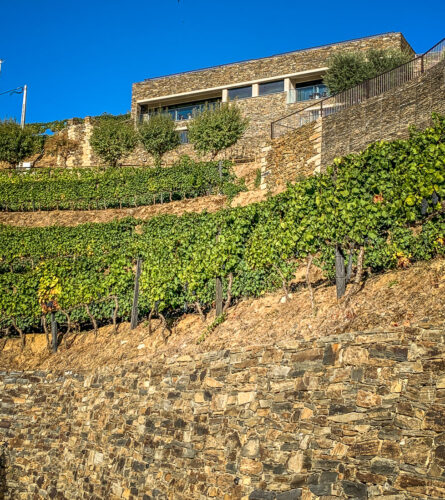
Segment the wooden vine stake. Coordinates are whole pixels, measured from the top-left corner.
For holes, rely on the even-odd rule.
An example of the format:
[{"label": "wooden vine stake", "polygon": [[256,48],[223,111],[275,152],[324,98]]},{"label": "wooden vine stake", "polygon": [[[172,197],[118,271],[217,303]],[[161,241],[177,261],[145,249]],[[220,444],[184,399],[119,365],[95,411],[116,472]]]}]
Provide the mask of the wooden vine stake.
[{"label": "wooden vine stake", "polygon": [[55,317],[55,312],[51,310],[51,327],[52,345],[52,349],[53,353],[56,353],[58,348],[57,337],[57,323]]},{"label": "wooden vine stake", "polygon": [[139,287],[139,281],[141,272],[142,262],[141,258],[137,258],[137,262],[135,280],[133,300],[131,315],[131,320],[130,329],[132,330],[136,328],[138,323],[138,309]]},{"label": "wooden vine stake", "polygon": [[216,313],[216,317],[220,316],[223,312],[223,290],[222,281],[221,277],[216,277],[215,282],[215,291]]},{"label": "wooden vine stake", "polygon": [[336,245],[335,250],[335,267],[337,298],[338,300],[345,294],[346,288],[346,280],[345,259],[344,254],[340,245]]},{"label": "wooden vine stake", "polygon": [[[219,317],[223,312],[223,289],[222,280],[221,276],[217,276],[215,279],[215,297],[216,313],[216,317]],[[218,229],[218,233],[216,236],[216,243],[218,243],[221,228]],[[220,174],[221,176],[221,172],[220,170]]]}]

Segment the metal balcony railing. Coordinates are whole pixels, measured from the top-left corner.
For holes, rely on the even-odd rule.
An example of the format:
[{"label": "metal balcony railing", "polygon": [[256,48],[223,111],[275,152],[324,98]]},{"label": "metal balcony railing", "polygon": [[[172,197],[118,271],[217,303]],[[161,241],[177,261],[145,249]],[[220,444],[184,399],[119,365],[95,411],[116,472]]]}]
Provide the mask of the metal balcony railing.
[{"label": "metal balcony railing", "polygon": [[445,37],[421,56],[416,57],[404,64],[361,83],[347,90],[320,100],[299,111],[294,112],[282,118],[271,123],[271,137],[274,138],[296,129],[321,117],[328,116],[390,90],[396,88],[426,72],[445,58]]}]

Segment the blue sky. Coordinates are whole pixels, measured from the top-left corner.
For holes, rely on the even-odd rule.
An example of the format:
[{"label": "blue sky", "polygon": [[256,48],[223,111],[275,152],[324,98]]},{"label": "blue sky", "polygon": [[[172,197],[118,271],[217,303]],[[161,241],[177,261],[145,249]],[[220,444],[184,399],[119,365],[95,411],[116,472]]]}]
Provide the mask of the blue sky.
[{"label": "blue sky", "polygon": [[[27,122],[44,121],[108,113],[119,114],[130,110],[131,83],[155,76],[253,58],[390,31],[402,31],[417,53],[425,51],[445,36],[445,2],[431,1],[416,2],[393,0],[366,2],[308,2],[284,0],[76,0],[0,0],[0,59],[5,59],[0,76],[0,92],[25,84],[29,87]],[[0,118],[12,117],[20,118],[21,96],[2,95],[0,99]]]}]

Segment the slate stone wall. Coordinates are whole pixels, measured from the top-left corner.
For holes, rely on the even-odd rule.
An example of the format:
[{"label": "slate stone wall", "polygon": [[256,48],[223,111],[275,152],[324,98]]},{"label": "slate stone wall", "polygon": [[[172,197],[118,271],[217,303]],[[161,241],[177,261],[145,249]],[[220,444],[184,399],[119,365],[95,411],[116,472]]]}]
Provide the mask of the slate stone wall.
[{"label": "slate stone wall", "polygon": [[132,95],[132,116],[136,119],[137,111],[137,101],[147,99],[213,88],[228,85],[310,70],[326,66],[327,61],[333,53],[344,50],[353,51],[359,51],[371,48],[399,48],[412,52],[411,48],[401,33],[387,33],[379,35],[297,51],[275,56],[223,65],[156,78],[149,79],[133,84]]},{"label": "slate stone wall", "polygon": [[343,156],[349,153],[362,151],[370,143],[381,140],[393,140],[409,137],[409,126],[414,125],[419,128],[424,128],[430,125],[432,112],[445,113],[445,59],[421,76],[399,87],[340,112],[323,118],[322,151],[322,165],[325,166],[331,163],[335,157]]},{"label": "slate stone wall", "polygon": [[[225,65],[147,80],[133,84],[132,97],[132,118],[136,120],[139,100],[190,92],[218,87],[305,71],[327,66],[328,59],[335,53],[341,51],[365,51],[371,48],[397,48],[413,53],[412,49],[401,33],[388,33],[314,48],[297,51],[275,56]],[[270,123],[292,112],[308,107],[310,101],[286,104],[287,93],[283,92],[278,94],[248,98],[237,101],[243,115],[249,119],[249,125],[244,136],[235,147],[227,152],[227,156],[253,160],[261,157],[261,148],[270,137]],[[194,157],[193,149],[181,147],[177,152],[185,152]],[[126,159],[126,163],[139,163],[140,155],[137,151],[136,158]],[[152,163],[149,157],[148,164]]]},{"label": "slate stone wall", "polygon": [[445,347],[443,330],[405,328],[388,331],[360,332],[307,341],[297,340],[273,346],[221,351],[111,369],[89,374],[53,374],[44,372],[0,373],[0,444],[3,450],[4,468],[0,470],[0,489],[4,485],[6,499],[185,499],[332,499],[338,498],[388,500],[445,498]]},{"label": "slate stone wall", "polygon": [[271,140],[269,145],[262,148],[261,168],[262,178],[261,189],[282,190],[288,182],[294,182],[300,178],[314,174],[320,170],[321,150],[322,120],[318,120],[307,124],[285,135]]}]

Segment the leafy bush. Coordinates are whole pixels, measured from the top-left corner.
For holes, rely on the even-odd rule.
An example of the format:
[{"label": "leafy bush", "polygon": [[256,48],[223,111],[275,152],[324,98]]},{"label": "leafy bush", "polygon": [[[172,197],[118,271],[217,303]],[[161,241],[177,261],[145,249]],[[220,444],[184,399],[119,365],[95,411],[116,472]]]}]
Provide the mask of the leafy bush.
[{"label": "leafy bush", "polygon": [[138,136],[140,141],[148,153],[149,153],[154,157],[156,166],[161,166],[162,157],[166,152],[170,151],[179,146],[180,142],[179,135],[175,127],[175,123],[169,114],[158,114],[151,116],[148,121],[144,122],[138,126]]},{"label": "leafy bush", "polygon": [[58,169],[40,169],[29,172],[0,172],[0,210],[18,211],[35,210],[108,208],[145,205],[207,195],[222,192],[230,197],[245,189],[243,184],[236,180],[229,162],[224,162],[221,168],[222,177],[220,177],[219,166],[216,162],[195,162],[185,155],[171,167],[122,167]]},{"label": "leafy bush", "polygon": [[221,151],[235,144],[242,136],[248,124],[248,120],[242,117],[240,109],[235,105],[230,105],[224,102],[219,108],[206,110],[194,117],[188,128],[189,132],[189,140],[193,145],[196,151],[206,154],[210,152],[212,159]]},{"label": "leafy bush", "polygon": [[12,167],[16,166],[27,157],[40,150],[43,144],[42,140],[34,135],[31,130],[26,128],[22,129],[19,124],[12,120],[7,120],[3,121],[0,121],[0,161],[6,162]]},{"label": "leafy bush", "polygon": [[[67,310],[88,302],[97,321],[110,321],[113,310],[112,303],[102,300],[113,295],[119,297],[119,318],[128,318],[131,307],[135,256],[141,256],[144,260],[141,277],[140,311],[142,316],[154,310],[176,314],[197,303],[204,307],[211,307],[214,297],[216,276],[222,278],[226,297],[231,282],[231,297],[258,296],[281,285],[285,291],[296,267],[313,255],[332,277],[334,266],[334,249],[338,247],[352,251],[354,262],[364,250],[364,264],[376,270],[405,266],[412,261],[445,254],[445,118],[436,117],[434,126],[422,132],[413,131],[409,140],[374,143],[363,152],[337,159],[325,173],[305,179],[291,186],[283,193],[258,204],[222,210],[214,213],[188,214],[183,216],[165,215],[144,222],[131,219],[105,224],[90,224],[74,227],[32,228],[0,227],[0,327],[10,326],[14,320],[20,328],[38,329],[41,313],[38,296],[55,295],[60,308]],[[81,306],[73,312],[72,320],[88,322],[89,317]],[[66,321],[60,311],[59,321]]]},{"label": "leafy bush", "polygon": [[409,54],[398,50],[390,49],[385,50],[381,49],[370,49],[364,54],[361,52],[340,52],[332,56],[328,62],[329,68],[324,76],[324,82],[328,87],[332,95],[348,89],[380,74],[407,62],[412,58]]},{"label": "leafy bush", "polygon": [[108,118],[103,118],[98,121],[94,128],[90,139],[90,143],[93,150],[104,162],[116,167],[120,159],[125,155],[133,151],[137,143],[136,133],[132,123],[124,122],[116,119]]}]

